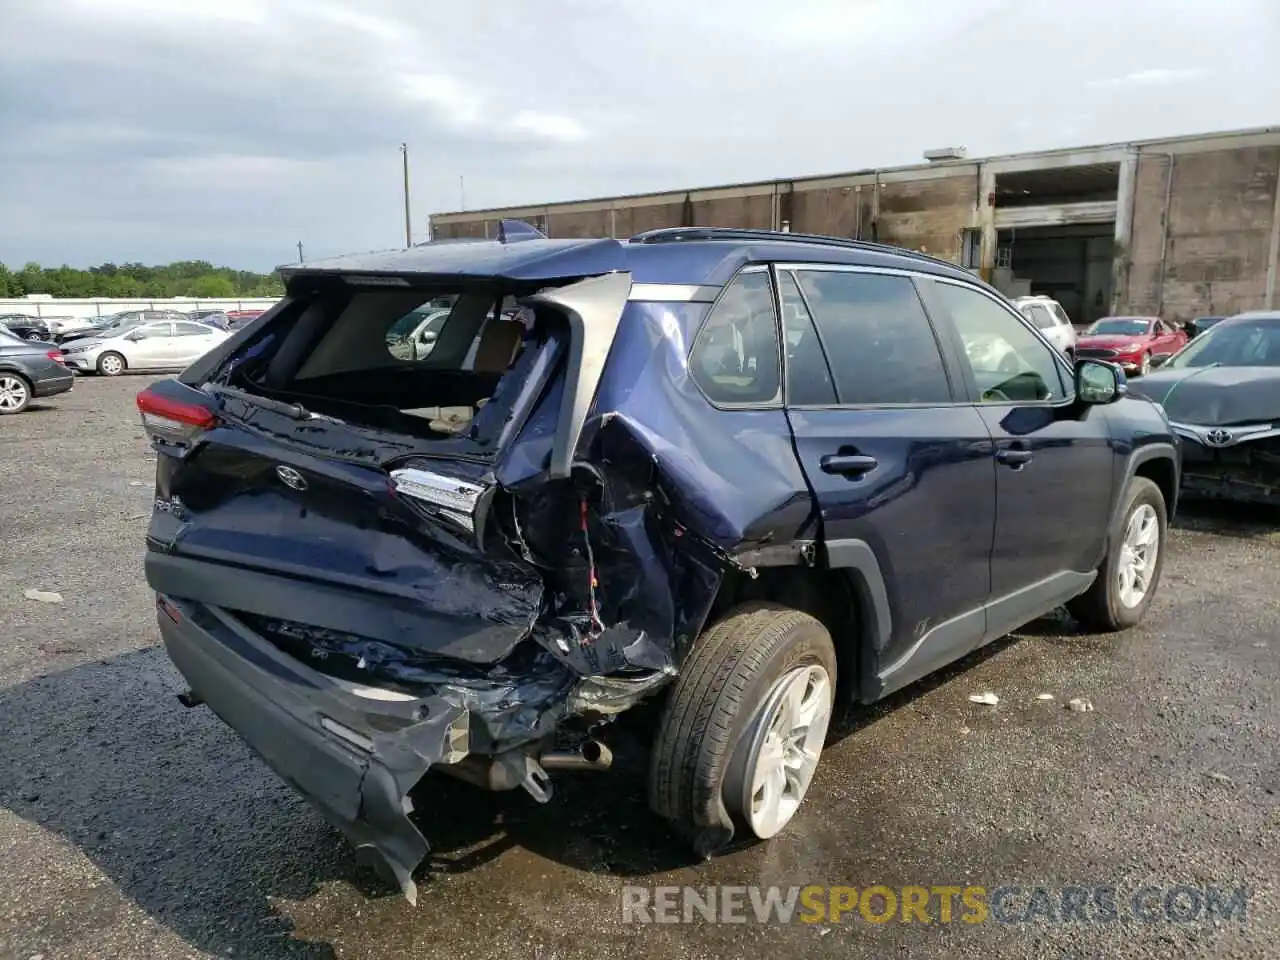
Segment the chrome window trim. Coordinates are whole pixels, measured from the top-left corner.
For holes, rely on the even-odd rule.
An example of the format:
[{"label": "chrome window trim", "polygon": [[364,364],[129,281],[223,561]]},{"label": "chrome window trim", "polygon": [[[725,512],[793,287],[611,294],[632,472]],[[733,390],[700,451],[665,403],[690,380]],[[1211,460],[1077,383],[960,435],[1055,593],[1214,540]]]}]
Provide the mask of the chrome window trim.
[{"label": "chrome window trim", "polygon": [[689,284],[647,283],[632,283],[628,301],[635,301],[661,303],[713,303],[722,287],[712,284],[701,285]]}]

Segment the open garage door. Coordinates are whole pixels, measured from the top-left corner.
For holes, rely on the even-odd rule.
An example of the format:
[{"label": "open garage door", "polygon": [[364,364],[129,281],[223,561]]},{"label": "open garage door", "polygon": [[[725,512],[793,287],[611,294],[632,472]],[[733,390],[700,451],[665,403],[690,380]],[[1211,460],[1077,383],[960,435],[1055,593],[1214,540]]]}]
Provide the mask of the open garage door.
[{"label": "open garage door", "polygon": [[997,176],[995,222],[997,230],[996,285],[1010,296],[1046,295],[1060,302],[1076,326],[1087,325],[1108,312],[1111,296],[1119,165],[1112,163],[1011,172]]},{"label": "open garage door", "polygon": [[1051,297],[1061,304],[1074,324],[1082,327],[1109,313],[1112,289],[1112,266],[1114,258],[1114,225],[1105,223],[1056,227],[1034,227],[998,232],[998,263],[1002,265],[1004,277],[998,285],[1010,296],[1043,295]]}]

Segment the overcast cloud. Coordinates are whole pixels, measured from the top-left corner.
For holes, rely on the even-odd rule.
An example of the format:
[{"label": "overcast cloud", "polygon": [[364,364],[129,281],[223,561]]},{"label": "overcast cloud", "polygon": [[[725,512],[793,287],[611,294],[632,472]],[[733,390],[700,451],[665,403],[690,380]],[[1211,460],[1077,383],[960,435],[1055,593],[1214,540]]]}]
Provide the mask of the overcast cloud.
[{"label": "overcast cloud", "polygon": [[57,264],[198,259],[263,270],[295,258],[296,240],[315,256],[403,243],[399,143],[410,144],[414,239],[425,239],[428,213],[459,208],[461,175],[468,207],[576,198],[914,162],[930,147],[962,144],[978,155],[1280,123],[1280,5],[1273,0],[884,0],[485,0],[475,4],[418,0],[0,0],[0,262]]}]

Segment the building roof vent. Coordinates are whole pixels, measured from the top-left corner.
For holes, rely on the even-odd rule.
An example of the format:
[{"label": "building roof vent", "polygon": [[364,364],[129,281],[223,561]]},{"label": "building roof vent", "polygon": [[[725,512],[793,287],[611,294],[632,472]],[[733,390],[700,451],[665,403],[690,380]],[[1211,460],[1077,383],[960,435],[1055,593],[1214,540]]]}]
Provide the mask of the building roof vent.
[{"label": "building roof vent", "polygon": [[967,155],[967,148],[963,146],[956,146],[927,150],[922,154],[927,161],[932,162],[955,160],[963,160]]}]

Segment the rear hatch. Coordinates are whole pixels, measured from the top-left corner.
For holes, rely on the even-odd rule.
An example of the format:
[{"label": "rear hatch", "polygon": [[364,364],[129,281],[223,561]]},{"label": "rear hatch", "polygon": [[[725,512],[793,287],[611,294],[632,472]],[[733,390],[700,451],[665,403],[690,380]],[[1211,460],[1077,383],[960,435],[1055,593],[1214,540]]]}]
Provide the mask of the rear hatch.
[{"label": "rear hatch", "polygon": [[[526,482],[548,468],[569,393],[594,387],[565,372],[579,358],[572,310],[558,310],[555,290],[516,305],[546,283],[429,277],[389,284],[374,277],[319,276],[292,283],[289,296],[258,322],[175,380],[160,381],[138,396],[144,424],[159,454],[155,508],[148,532],[147,581],[159,593],[244,613],[385,641],[423,654],[482,664],[498,662],[529,634],[544,605],[544,576],[521,545],[498,476],[520,435],[517,474]],[[391,330],[430,303],[450,310],[433,338],[409,351]],[[610,309],[619,314],[630,282],[622,274]]]}]

